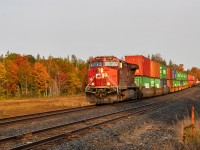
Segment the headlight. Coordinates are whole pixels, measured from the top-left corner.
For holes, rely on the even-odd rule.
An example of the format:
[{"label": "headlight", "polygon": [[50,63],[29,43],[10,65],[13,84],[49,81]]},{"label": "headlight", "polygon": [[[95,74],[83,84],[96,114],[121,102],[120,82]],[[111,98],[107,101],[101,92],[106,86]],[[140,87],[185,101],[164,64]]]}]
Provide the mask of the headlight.
[{"label": "headlight", "polygon": [[101,68],[100,71],[102,74],[104,72],[103,68]]},{"label": "headlight", "polygon": [[90,80],[91,81],[94,79],[91,77]]},{"label": "headlight", "polygon": [[107,86],[110,86],[110,82],[107,82]]},{"label": "headlight", "polygon": [[91,85],[94,86],[94,82],[92,82]]}]

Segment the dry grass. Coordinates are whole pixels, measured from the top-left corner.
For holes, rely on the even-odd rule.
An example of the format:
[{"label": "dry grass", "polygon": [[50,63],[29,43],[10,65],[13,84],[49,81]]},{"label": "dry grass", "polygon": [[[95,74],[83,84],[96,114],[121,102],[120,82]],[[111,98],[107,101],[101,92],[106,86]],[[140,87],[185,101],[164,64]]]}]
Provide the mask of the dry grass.
[{"label": "dry grass", "polygon": [[21,115],[34,113],[41,112],[49,111],[54,110],[67,108],[84,106],[91,105],[85,100],[85,96],[71,96],[69,97],[51,98],[38,98],[28,99],[2,100],[0,102],[0,118],[3,118],[8,117]]},{"label": "dry grass", "polygon": [[177,126],[176,124],[176,127],[175,127],[178,132],[179,140],[183,142],[185,145],[186,149],[191,149],[195,150],[200,149],[200,120],[197,118],[196,117],[195,124],[193,127],[191,124],[191,119],[190,117],[186,117],[185,119],[180,121],[179,119]]}]

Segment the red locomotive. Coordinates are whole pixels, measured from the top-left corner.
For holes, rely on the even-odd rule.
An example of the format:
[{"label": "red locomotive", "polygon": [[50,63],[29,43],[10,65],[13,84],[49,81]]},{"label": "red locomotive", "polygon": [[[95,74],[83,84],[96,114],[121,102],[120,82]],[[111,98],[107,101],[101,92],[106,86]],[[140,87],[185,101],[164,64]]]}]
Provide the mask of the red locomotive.
[{"label": "red locomotive", "polygon": [[134,98],[138,98],[140,96],[139,87],[136,87],[136,85],[134,81],[135,73],[136,69],[139,69],[138,65],[128,63],[113,56],[100,56],[98,57],[92,58],[89,63],[88,78],[88,84],[85,90],[86,94],[86,100],[90,102],[91,103],[101,104],[102,103],[112,103],[117,101],[121,101]]}]

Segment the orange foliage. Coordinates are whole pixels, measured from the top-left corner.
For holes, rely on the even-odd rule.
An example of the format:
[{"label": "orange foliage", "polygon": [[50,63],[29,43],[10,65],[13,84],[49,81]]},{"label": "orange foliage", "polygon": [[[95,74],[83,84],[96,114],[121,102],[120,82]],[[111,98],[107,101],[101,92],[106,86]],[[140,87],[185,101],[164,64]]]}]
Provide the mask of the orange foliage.
[{"label": "orange foliage", "polygon": [[18,69],[17,65],[14,61],[8,60],[7,62],[6,71],[7,69],[6,76],[6,82],[5,84],[7,91],[11,93],[11,94],[15,94],[16,93],[18,89],[18,84],[17,86],[18,81],[19,77],[18,79],[17,73]]},{"label": "orange foliage", "polygon": [[35,86],[37,89],[39,93],[39,94],[47,89],[49,85],[50,79],[50,77],[48,73],[47,72],[46,67],[43,66],[40,62],[36,62],[34,65],[33,73],[34,83],[35,81]]},{"label": "orange foliage", "polygon": [[200,80],[200,69],[199,69],[196,67],[192,67],[191,71],[190,72],[197,77],[198,80]]}]

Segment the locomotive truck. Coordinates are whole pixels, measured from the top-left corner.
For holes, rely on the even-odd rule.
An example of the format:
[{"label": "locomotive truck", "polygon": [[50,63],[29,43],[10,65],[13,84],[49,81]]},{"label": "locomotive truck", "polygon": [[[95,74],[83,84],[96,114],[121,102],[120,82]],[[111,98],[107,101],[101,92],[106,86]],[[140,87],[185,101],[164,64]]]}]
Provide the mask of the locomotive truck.
[{"label": "locomotive truck", "polygon": [[90,59],[89,65],[88,76],[88,84],[85,89],[86,95],[86,100],[90,102],[91,103],[99,104],[104,103],[111,103],[119,101],[123,101],[129,99],[135,99],[140,98],[142,97],[142,93],[140,91],[139,87],[137,87],[134,81],[135,75],[135,71],[140,67],[136,64],[132,64],[119,59],[113,56],[101,56]]}]

